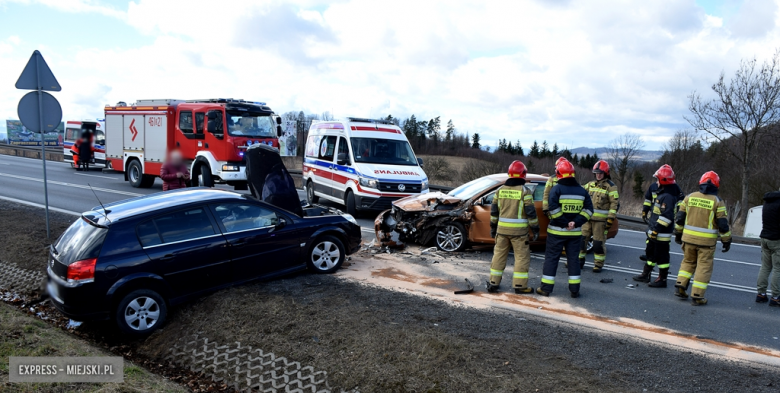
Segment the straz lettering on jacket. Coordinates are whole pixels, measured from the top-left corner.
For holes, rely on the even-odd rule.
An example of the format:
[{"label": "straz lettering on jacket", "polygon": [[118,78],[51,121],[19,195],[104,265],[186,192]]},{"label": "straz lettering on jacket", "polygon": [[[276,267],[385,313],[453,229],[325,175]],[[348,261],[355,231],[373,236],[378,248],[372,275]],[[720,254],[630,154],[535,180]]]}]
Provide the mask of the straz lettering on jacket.
[{"label": "straz lettering on jacket", "polygon": [[563,213],[579,213],[582,211],[584,203],[583,199],[577,199],[566,195],[562,195],[559,200],[561,207]]},{"label": "straz lettering on jacket", "polygon": [[700,198],[694,197],[690,197],[688,203],[688,207],[695,207],[704,209],[709,210],[713,210],[715,201],[707,199]]}]

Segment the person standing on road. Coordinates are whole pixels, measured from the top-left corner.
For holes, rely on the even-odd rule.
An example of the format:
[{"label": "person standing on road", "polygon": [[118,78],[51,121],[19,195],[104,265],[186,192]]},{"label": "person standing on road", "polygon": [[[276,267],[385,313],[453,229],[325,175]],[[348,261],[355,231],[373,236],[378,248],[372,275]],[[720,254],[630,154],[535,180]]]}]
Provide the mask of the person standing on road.
[{"label": "person standing on road", "polygon": [[528,285],[528,275],[530,263],[529,228],[533,231],[532,240],[537,240],[539,236],[539,225],[533,198],[533,192],[524,185],[527,172],[526,166],[520,161],[513,161],[508,170],[508,180],[496,193],[491,206],[491,236],[496,239],[489,279],[486,284],[488,292],[497,292],[506,266],[508,253],[510,248],[514,251],[514,260],[513,287],[517,294],[534,292]]},{"label": "person standing on road", "polygon": [[183,161],[181,153],[177,150],[175,150],[170,153],[168,158],[161,168],[161,172],[160,176],[163,181],[163,191],[186,188],[190,177],[189,171],[186,165]]},{"label": "person standing on road", "polygon": [[700,178],[700,191],[690,194],[684,200],[677,215],[675,231],[675,240],[678,244],[682,244],[683,259],[675,286],[677,290],[675,295],[682,298],[688,298],[687,290],[689,282],[693,277],[692,304],[696,306],[707,304],[707,300],[704,296],[712,274],[715,249],[719,232],[723,248],[722,252],[729,252],[732,240],[727,215],[726,203],[717,196],[720,182],[719,176],[714,171],[709,171]]},{"label": "person standing on road", "polygon": [[[649,225],[649,217],[652,205],[657,197],[658,189],[660,187],[656,179],[648,188],[645,195],[642,212],[642,218],[645,223]],[[677,197],[678,201],[677,206],[675,206],[675,214],[679,210],[679,206],[686,196],[682,189],[678,187],[680,191]],[[658,169],[665,168],[673,173],[672,167],[667,164],[664,164]],[[647,255],[643,255],[639,257],[643,261],[647,261]]]},{"label": "person standing on road", "polygon": [[[758,293],[755,301],[759,303],[769,302],[769,306],[776,307],[780,307],[780,191],[766,193],[764,196],[764,203],[762,213],[762,230],[760,234],[762,255],[762,265],[760,269],[757,281],[757,289]],[[770,274],[773,274],[771,285],[771,290],[772,296],[771,301],[767,295],[767,287],[769,283]]]},{"label": "person standing on road", "polygon": [[553,291],[555,277],[561,255],[565,248],[567,259],[569,289],[573,298],[579,297],[581,278],[581,270],[577,253],[582,237],[581,227],[590,220],[593,214],[593,206],[589,193],[576,181],[574,166],[568,161],[563,160],[556,167],[556,175],[559,183],[551,189],[548,203],[551,220],[547,228],[547,245],[541,286],[535,290],[539,295],[548,296]]},{"label": "person standing on road", "polygon": [[84,132],[80,139],[81,141],[78,145],[78,161],[77,170],[82,171],[89,171],[89,164],[92,159],[92,155],[95,150],[92,144],[92,133]]},{"label": "person standing on road", "polygon": [[[667,164],[657,170],[653,176],[658,186],[653,193],[652,208],[648,215],[644,217],[648,225],[646,247],[646,261],[642,274],[632,277],[636,281],[648,283],[650,287],[667,288],[668,271],[670,266],[670,245],[674,227],[675,214],[679,200],[680,188],[676,183],[674,171]],[[659,269],[659,275],[655,281],[650,282],[653,269],[657,265]]]},{"label": "person standing on road", "polygon": [[[543,194],[542,209],[544,214],[549,217],[549,211],[548,200],[550,193],[551,189],[557,184],[558,180],[557,176],[553,175],[554,176],[549,176],[546,182]],[[569,161],[564,157],[559,157],[555,163],[555,170],[557,167],[562,161]]]},{"label": "person standing on road", "polygon": [[594,262],[593,273],[601,273],[605,262],[607,234],[614,222],[619,205],[619,194],[615,183],[611,181],[609,164],[603,160],[599,160],[594,166],[592,171],[597,179],[588,183],[584,187],[589,194],[593,204],[593,218],[582,226],[582,241],[579,255],[580,269],[584,268],[588,244],[592,235],[593,241]]}]

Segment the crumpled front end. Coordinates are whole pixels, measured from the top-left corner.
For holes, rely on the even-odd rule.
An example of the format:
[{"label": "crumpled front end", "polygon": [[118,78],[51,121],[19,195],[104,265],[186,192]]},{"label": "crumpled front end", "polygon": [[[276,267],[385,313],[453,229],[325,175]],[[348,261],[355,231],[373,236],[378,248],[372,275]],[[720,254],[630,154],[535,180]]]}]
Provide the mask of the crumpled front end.
[{"label": "crumpled front end", "polygon": [[463,201],[441,193],[431,193],[403,199],[393,203],[393,207],[380,213],[375,221],[375,232],[380,245],[390,248],[403,248],[408,243],[416,243],[425,245],[431,242],[436,234],[436,229],[451,221],[459,221],[468,226],[472,217],[472,213],[469,208],[472,200]]}]

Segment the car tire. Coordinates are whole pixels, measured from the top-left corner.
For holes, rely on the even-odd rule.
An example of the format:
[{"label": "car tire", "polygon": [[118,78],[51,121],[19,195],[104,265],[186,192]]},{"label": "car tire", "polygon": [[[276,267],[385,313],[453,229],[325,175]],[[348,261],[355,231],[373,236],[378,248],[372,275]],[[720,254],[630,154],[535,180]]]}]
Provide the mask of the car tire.
[{"label": "car tire", "polygon": [[139,161],[134,158],[129,164],[127,168],[127,173],[128,179],[133,188],[139,188],[143,187],[144,180],[144,176],[142,167]]},{"label": "car tire", "polygon": [[313,271],[319,274],[329,274],[338,270],[341,266],[346,258],[346,252],[345,248],[340,240],[333,236],[322,236],[314,241],[311,246],[307,255],[307,265]]},{"label": "car tire", "polygon": [[146,289],[139,289],[131,292],[124,296],[122,300],[118,303],[115,314],[115,321],[120,330],[126,334],[142,336],[152,333],[164,323],[167,316],[167,305],[161,295],[154,291]]},{"label": "car tire", "polygon": [[457,252],[462,251],[466,248],[468,235],[463,225],[458,222],[450,222],[437,228],[434,240],[438,249],[447,252]]},{"label": "car tire", "polygon": [[314,191],[313,182],[312,180],[308,180],[307,184],[306,185],[306,192],[307,200],[309,204],[315,204],[319,202],[319,197],[315,195]]},{"label": "car tire", "polygon": [[357,210],[356,203],[354,195],[352,191],[348,189],[346,192],[344,200],[344,204],[346,208],[346,212],[352,216],[356,216],[357,214]]}]

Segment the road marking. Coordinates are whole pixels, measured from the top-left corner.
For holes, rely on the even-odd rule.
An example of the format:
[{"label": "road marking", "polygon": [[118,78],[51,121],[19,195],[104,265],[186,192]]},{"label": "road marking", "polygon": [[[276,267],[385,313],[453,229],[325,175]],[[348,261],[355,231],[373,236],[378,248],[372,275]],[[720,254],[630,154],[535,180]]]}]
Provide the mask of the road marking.
[{"label": "road marking", "polygon": [[[129,196],[144,196],[144,194],[140,194],[136,193],[96,187],[91,187],[94,190],[108,193],[112,193]],[[90,186],[77,184],[48,180],[47,183],[52,184],[84,189],[90,190]],[[33,178],[22,176],[8,174],[4,173],[0,173],[0,177],[1,176],[13,178],[24,180],[40,182],[42,183],[44,181],[41,179]]]},{"label": "road marking", "polygon": [[[755,266],[759,267],[763,265],[756,263],[752,263],[720,258],[715,258],[713,260],[746,265]],[[611,246],[627,248],[641,250],[645,250],[645,247],[640,247],[624,245],[609,243],[606,244],[609,246]],[[670,254],[682,256],[684,255],[683,253],[673,252],[670,251]]]},{"label": "road marking", "polygon": [[[714,281],[710,281],[709,286],[744,292],[755,293],[756,289],[755,288],[742,285]],[[642,273],[642,270],[607,264],[605,264],[603,269],[630,274]],[[532,258],[544,260],[545,258],[543,254],[530,253]],[[670,273],[667,277],[676,281],[677,276]],[[586,262],[585,266],[593,268],[594,264],[590,262]],[[565,263],[564,259],[559,263]]]},{"label": "road marking", "polygon": [[[732,246],[738,246],[756,248],[761,248],[761,246],[755,245],[738,243],[732,242]],[[619,229],[618,233],[623,232],[642,233],[640,234],[646,235],[646,231],[639,231],[627,229]],[[760,239],[756,239],[754,240],[758,240]]]},{"label": "road marking", "polygon": [[[31,202],[14,198],[7,197],[3,196],[0,196],[0,200],[5,200],[7,201],[39,208],[45,208],[44,205]],[[49,206],[49,210],[61,213],[66,214],[77,216],[81,216],[81,213]]]},{"label": "road marking", "polygon": [[[0,155],[0,158],[23,159],[21,160],[34,160],[36,161],[40,159],[36,158],[19,156],[5,155]],[[69,166],[70,166],[70,163],[62,161],[57,161],[47,160],[47,165],[50,164],[63,164]]]},{"label": "road marking", "polygon": [[75,174],[81,176],[88,176],[92,177],[108,179],[113,180],[119,180],[119,178],[110,177],[106,176],[95,175],[89,174],[85,174],[76,172]]}]

